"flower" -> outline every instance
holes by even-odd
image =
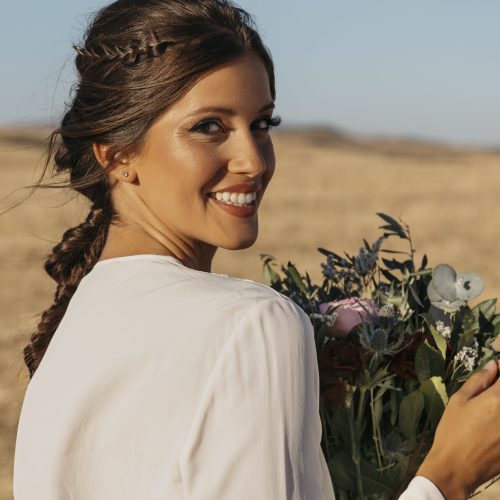
[[[378,308],[374,302],[370,300],[357,298],[349,298],[343,300],[323,303],[319,305],[319,310],[321,314],[331,313],[334,319],[333,324],[329,326],[327,331],[333,336],[340,337],[345,337],[357,326],[370,317],[374,318],[378,316]]]
[[[474,347],[463,347],[454,357],[455,362],[463,366],[465,370],[469,372],[473,371],[478,355],[479,346],[476,338],[474,338]]]
[[[374,355],[375,360],[381,360],[384,356],[396,354],[404,343],[405,339],[404,331],[400,331],[396,338],[391,338],[391,328],[387,325],[381,324],[382,322],[380,318],[369,317],[366,322],[362,322],[359,331],[359,341],[362,347]]]
[[[436,324],[436,329],[441,335],[444,339],[449,340],[451,337],[451,330],[450,326],[445,326],[444,322],[442,321],[437,321]]]
[[[480,277],[474,273],[457,273],[451,266],[444,264],[440,264],[434,268],[432,278],[427,289],[427,293],[432,305],[445,311],[452,312],[456,311],[466,304],[466,302],[476,297],[481,294],[484,288],[484,283]]]

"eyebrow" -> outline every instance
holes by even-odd
[[[207,106],[209,107],[203,107],[198,109],[185,117],[188,118],[204,113],[208,112],[212,112],[226,114],[230,116],[236,115],[236,113],[233,109],[229,108],[221,107]],[[275,107],[274,102],[270,102],[258,111],[259,113],[263,112],[269,109],[274,109]]]

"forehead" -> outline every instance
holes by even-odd
[[[222,106],[231,108],[237,111],[253,113],[272,100],[268,74],[265,66],[261,59],[254,53],[249,53],[213,70],[201,77],[186,94],[173,104],[170,110],[173,114],[181,113],[183,115],[188,115],[195,112],[199,108],[207,106]]]

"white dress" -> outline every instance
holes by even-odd
[[[312,325],[306,313],[288,298],[265,285],[248,280],[190,269],[175,257],[146,254],[102,260],[81,281],[37,371],[28,385],[19,420],[14,461],[14,499],[24,500],[334,500],[333,486],[320,446],[322,428],[318,412],[319,380]],[[428,479],[416,476],[401,498],[405,500],[444,500],[439,491]]]

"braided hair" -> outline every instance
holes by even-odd
[[[98,11],[89,25],[82,44],[75,46],[78,80],[59,127],[51,134],[44,170],[36,187],[68,187],[90,200],[90,212],[81,224],[67,230],[49,254],[44,266],[47,273],[57,284],[53,304],[44,311],[29,344],[23,350],[25,362],[31,378],[38,367],[80,281],[94,267],[105,245],[110,224],[120,224],[120,214],[114,209],[111,186],[107,172],[121,155],[139,151],[150,126],[168,107],[181,97],[208,71],[252,51],[260,57],[268,72],[271,94],[275,98],[274,66],[270,53],[263,43],[249,14],[228,0],[118,0]],[[53,175],[68,174],[70,182],[42,184],[47,168],[53,163]],[[103,167],[94,155],[94,144],[106,144],[111,160]]]

